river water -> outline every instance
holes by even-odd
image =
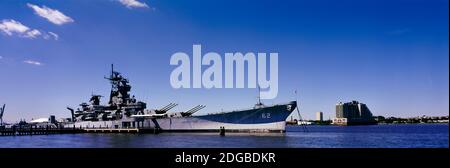
[[[306,128],[299,126],[287,126],[287,133],[247,134],[227,133],[226,136],[219,136],[219,133],[172,133],[150,134],[69,134],[47,135],[19,136],[0,136],[0,148],[179,148],[203,148],[207,147],[230,148],[341,148],[449,148],[449,128],[448,124],[406,124],[404,125],[383,125],[361,126],[306,126]]]

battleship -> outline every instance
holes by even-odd
[[[289,115],[297,108],[297,101],[292,101],[288,103],[268,106],[264,105],[260,100],[252,108],[225,112],[210,113],[203,115],[196,115],[194,114],[207,106],[203,105],[198,105],[189,110],[180,112],[168,112],[179,104],[171,103],[159,109],[147,109],[147,104],[141,101],[137,101],[134,95],[130,96],[131,86],[129,80],[120,73],[114,70],[114,66],[111,64],[111,72],[109,77],[105,77],[111,84],[111,89],[108,103],[105,105],[101,105],[101,95],[92,95],[88,103],[81,103],[77,109],[66,107],[70,111],[71,117],[61,124],[66,128],[98,128],[121,129],[125,128],[148,129],[156,129],[163,132],[203,132],[216,131],[239,132],[285,132],[286,120]]]

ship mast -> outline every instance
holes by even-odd
[[[258,107],[263,107],[264,106],[261,101],[260,91],[260,87],[258,84],[258,91],[257,102],[255,106],[255,107],[260,108]]]
[[[260,92],[260,87],[258,84],[258,104],[261,105],[262,103],[261,104],[261,100],[260,97],[261,99]]]
[[[113,64],[111,64],[111,73],[109,78],[104,77],[107,79],[111,82],[111,89],[109,103],[110,105],[114,105],[121,104],[117,99],[118,98],[123,100],[128,98],[127,92],[129,91],[128,84],[127,86],[128,81],[124,78],[121,76],[119,72],[116,72],[115,73]]]
[[[109,104],[112,104],[113,90],[115,90],[115,86],[113,82],[111,86],[110,97]],[[114,78],[113,74],[114,76],[114,67],[112,63],[111,66],[111,72],[109,80],[112,82],[114,81],[112,79]]]

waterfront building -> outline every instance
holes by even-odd
[[[323,120],[323,112],[317,112],[316,115],[316,121],[322,122]]]
[[[373,118],[373,116],[366,104],[358,102],[359,101],[352,101],[350,102],[345,103],[339,102],[336,106],[336,118],[333,119],[333,124],[338,125],[361,125],[372,124],[376,124],[376,122]]]

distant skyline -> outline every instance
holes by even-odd
[[[69,117],[66,106],[75,107],[82,102],[88,102],[91,93],[103,95],[102,103],[107,103],[110,85],[104,78],[110,72],[110,64],[114,63],[116,69],[130,80],[132,87],[131,93],[147,104],[148,108],[159,108],[171,102],[181,104],[172,111],[186,110],[199,104],[208,106],[197,114],[253,107],[258,93],[256,89],[173,89],[170,84],[170,74],[175,67],[169,64],[170,58],[176,51],[191,54],[193,44],[201,44],[203,52],[216,52],[222,55],[226,52],[277,52],[279,61],[278,98],[271,100],[264,100],[266,104],[281,103],[298,99],[303,118],[314,119],[316,112],[323,111],[325,120],[335,117],[335,103],[356,100],[366,104],[374,115],[409,117],[426,115],[435,116],[449,115],[449,35],[448,0],[367,0],[361,1],[339,0],[298,1],[253,0],[248,1],[228,0],[207,1],[157,0],[68,0],[62,1],[44,0],[0,1],[0,104],[7,103],[3,120],[10,122],[17,121],[22,118],[27,120],[54,115],[58,118]],[[298,97],[293,93],[298,90]]]

